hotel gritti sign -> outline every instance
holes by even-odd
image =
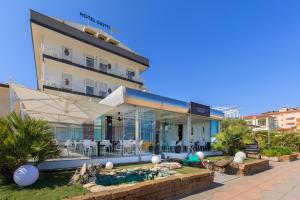
[[[113,31],[113,28],[109,25],[97,19],[96,19],[93,17],[83,12],[80,12],[80,16],[90,21],[91,22],[92,22],[104,28],[110,30],[108,31]]]

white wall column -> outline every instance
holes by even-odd
[[[188,114],[187,121],[187,135],[188,149],[188,153],[190,153],[190,140],[192,129],[192,123],[191,114]]]

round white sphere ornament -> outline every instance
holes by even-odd
[[[160,157],[156,155],[152,156],[152,159],[151,160],[153,164],[158,164],[160,161]]]
[[[27,186],[31,185],[36,182],[39,176],[39,171],[35,166],[31,165],[23,165],[16,169],[13,175],[13,178],[16,184],[20,186]]]
[[[200,152],[196,152],[196,154],[199,158],[201,160],[205,158],[205,156],[203,152],[199,151]]]
[[[107,161],[105,168],[108,169],[113,169],[113,163],[109,161],[108,163]]]
[[[243,159],[241,157],[237,157],[235,156],[233,161],[236,163],[240,163],[239,164],[243,163]]]
[[[235,157],[239,157],[244,160],[245,158],[246,160],[246,154],[244,152],[240,151],[236,153],[235,156]]]

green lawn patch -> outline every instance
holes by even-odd
[[[19,187],[14,184],[5,184],[0,181],[0,200],[38,200],[42,199],[47,200],[58,200],[75,196],[86,194],[88,191],[82,187],[78,185],[74,185],[70,186],[67,185],[71,177],[74,173],[74,171],[57,171],[53,172],[44,172],[40,173],[39,179],[34,185],[27,187]]]
[[[202,173],[207,171],[207,169],[196,167],[183,166],[182,168],[174,170],[175,171],[182,174],[197,174]]]

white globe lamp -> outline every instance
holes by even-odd
[[[246,154],[244,152],[240,151],[236,153],[235,156],[235,157],[239,157],[244,160],[245,158],[246,160]]]
[[[23,165],[16,169],[13,175],[13,178],[16,184],[23,187],[32,185],[32,184],[36,182],[39,176],[39,171],[35,166],[31,165]]]
[[[108,163],[107,161],[105,168],[110,170],[113,169],[113,163],[109,161]]]
[[[160,157],[156,155],[154,156],[152,156],[151,162],[154,164],[158,164],[160,161]]]
[[[236,163],[240,164],[243,163],[243,159],[241,157],[237,157],[235,156],[233,161]]]
[[[205,157],[204,153],[200,151],[195,154],[200,158],[198,159],[203,160]]]

